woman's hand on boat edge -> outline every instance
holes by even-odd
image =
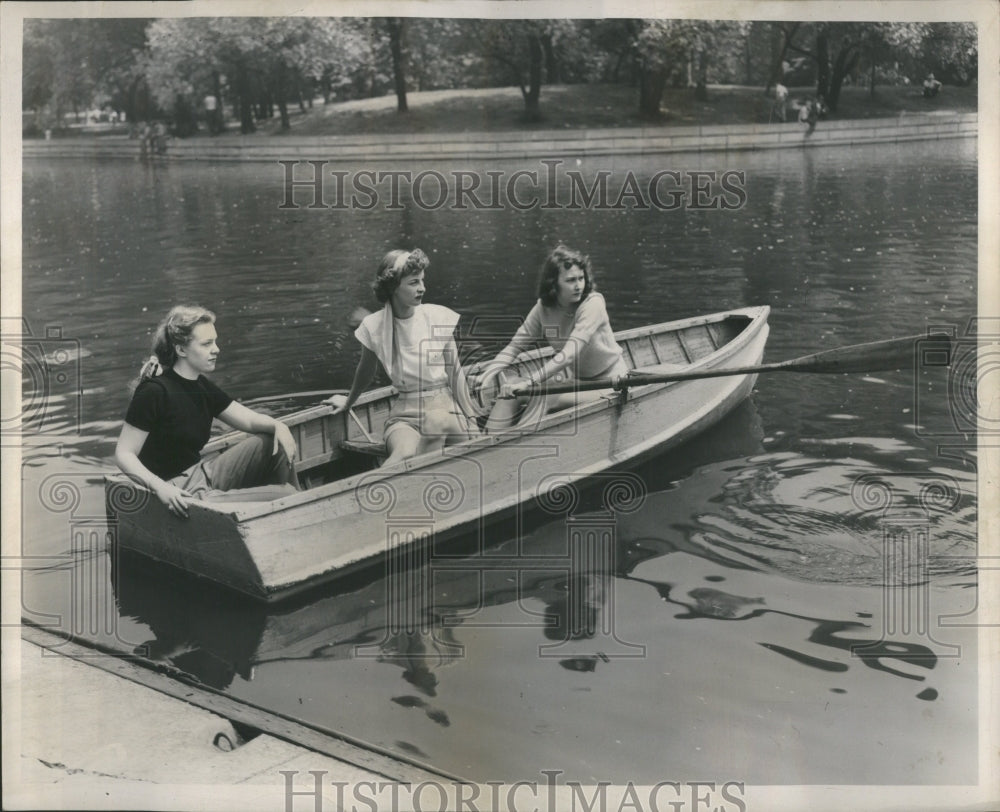
[[[273,437],[273,445],[272,454],[277,454],[280,449],[284,451],[287,458],[290,462],[295,459],[296,448],[296,444],[288,426],[280,422],[276,422]]]
[[[164,482],[160,485],[156,486],[154,490],[157,496],[166,506],[169,511],[175,515],[184,518],[188,518],[188,506],[187,499],[193,498],[193,495],[185,490],[169,482]]]
[[[347,410],[348,406],[348,397],[342,394],[335,394],[321,402],[332,406],[333,410],[332,414],[337,415]]]

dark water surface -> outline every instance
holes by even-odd
[[[614,515],[615,564],[611,574],[520,568],[426,567],[407,582],[425,585],[405,596],[418,628],[401,631],[389,622],[398,587],[375,575],[319,590],[284,606],[264,608],[125,559],[109,567],[100,476],[108,470],[128,391],[157,319],[175,301],[196,301],[217,311],[222,354],[216,380],[239,399],[348,386],[358,354],[345,322],[354,306],[374,307],[366,287],[378,258],[391,247],[419,245],[431,256],[428,298],[471,316],[523,316],[532,302],[535,273],[547,249],[560,240],[590,253],[616,329],[748,305],[771,305],[770,361],[947,325],[964,335],[976,308],[976,183],[975,140],[861,148],[573,162],[585,178],[607,168],[619,182],[629,168],[642,180],[661,169],[746,171],[747,206],[735,211],[493,210],[282,210],[282,167],[181,164],[152,168],[126,162],[25,163],[23,313],[34,338],[35,370],[25,369],[33,434],[25,439],[23,552],[37,563],[24,576],[23,616],[130,652],[136,648],[232,695],[476,780],[540,780],[540,770],[562,770],[567,780],[649,783],[672,778],[755,783],[938,784],[976,781],[977,675],[975,636],[976,470],[967,394],[945,370],[932,367],[867,375],[762,376],[752,397],[714,430],[636,470],[645,496],[640,508]],[[533,511],[519,538],[510,524],[490,530],[490,551],[511,562],[519,551],[564,557],[568,526],[563,515]],[[586,489],[574,517],[602,516],[602,489]],[[514,172],[523,165],[433,167]]]

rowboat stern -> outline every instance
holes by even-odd
[[[188,573],[193,573],[250,595],[266,599],[267,593],[259,569],[249,552],[244,537],[244,528],[237,511],[225,505],[212,505],[196,501],[189,502],[189,516],[185,518],[175,516],[147,489],[122,475],[107,475],[105,479],[105,499],[109,530],[113,546],[140,554]]]

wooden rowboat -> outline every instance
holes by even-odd
[[[191,502],[188,519],[175,518],[152,494],[119,474],[105,479],[110,528],[122,547],[266,601],[277,600],[312,585],[375,563],[395,551],[429,550],[435,541],[460,533],[483,533],[487,521],[518,514],[519,506],[549,497],[557,488],[648,457],[683,442],[719,420],[751,392],[755,374],[636,385],[569,409],[544,414],[502,432],[485,434],[386,470],[376,467],[371,453],[381,449],[381,429],[396,393],[390,386],[364,393],[349,414],[333,415],[330,405],[315,406],[280,418],[289,425],[298,447],[296,467],[307,489],[272,502]],[[769,307],[752,307],[623,331],[615,335],[631,368],[646,373],[752,366],[760,363],[768,333]],[[211,442],[204,450],[205,457],[219,453],[242,437],[234,431]],[[521,355],[521,366],[535,363],[552,351],[541,350]]]
[[[266,604],[237,592],[204,589],[201,581],[181,575],[174,568],[151,563],[146,557],[121,551],[111,557],[111,577],[119,613],[148,626],[153,636],[145,656],[180,668],[210,686],[225,690],[236,676],[251,682],[257,666],[278,661],[374,656],[416,668],[434,651],[424,668],[447,664],[454,626],[470,620],[482,609],[515,602],[536,601],[557,615],[571,605],[590,604],[594,592],[588,585],[581,596],[580,583],[627,577],[648,558],[668,554],[675,542],[660,539],[651,525],[656,519],[642,513],[611,516],[587,497],[572,509],[573,521],[589,528],[614,525],[610,555],[603,561],[587,556],[574,567],[571,549],[572,523],[539,515],[542,523],[524,528],[512,538],[502,526],[488,532],[487,542],[449,545],[449,556],[425,560],[408,570],[370,571],[354,578],[346,578],[289,600]],[[709,501],[733,475],[729,467],[717,463],[762,452],[764,431],[752,400],[745,400],[710,430],[685,444],[683,459],[654,458],[651,464],[637,469],[646,487],[645,504],[675,510],[673,484],[678,476],[698,466],[707,484],[698,494]],[[603,628],[585,646],[588,654],[614,651]],[[413,631],[417,639],[403,652],[394,650],[392,630]],[[697,500],[686,502],[687,520],[704,513],[707,506]],[[726,566],[726,554],[699,547],[696,553]],[[535,619],[549,637],[558,634],[541,616]],[[558,645],[545,655],[567,656],[567,645]],[[427,651],[414,651],[422,639]]]

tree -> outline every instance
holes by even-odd
[[[763,93],[767,94],[776,83],[784,81],[784,68],[789,49],[793,48],[794,39],[802,24],[798,22],[778,22],[772,24],[772,60]]]
[[[977,33],[975,23],[927,23],[920,51],[920,59],[925,69],[932,71],[942,80],[957,85],[966,85],[976,79],[978,66]]]
[[[397,98],[397,112],[402,113],[408,112],[406,92],[405,61],[405,52],[403,42],[405,27],[405,18],[394,17],[386,19],[386,23],[389,33],[395,91]]]
[[[521,91],[525,106],[525,119],[530,122],[541,121],[540,99],[542,80],[542,68],[544,53],[543,38],[548,35],[548,21],[538,20],[500,20],[482,22],[480,39],[486,59],[503,66],[509,78]]]
[[[631,85],[637,83],[639,72],[637,46],[637,38],[643,25],[643,21],[636,19],[605,19],[590,21],[581,21],[580,32],[588,40],[591,59],[596,63],[592,79],[616,83],[622,80],[622,74]]]
[[[330,73],[356,70],[363,45],[356,22],[331,18],[186,18],[157,20],[150,26],[147,76],[157,100],[163,105],[174,104],[178,97],[197,102],[207,92],[220,93],[220,77],[226,77],[221,92],[228,91],[245,134],[256,129],[255,119],[268,115],[272,104],[277,104],[283,131],[290,128],[287,104],[290,97],[300,97],[303,82],[331,81]]]
[[[720,54],[746,34],[749,24],[725,21],[652,19],[642,21],[642,27],[636,38],[636,47],[640,69],[640,88],[639,109],[640,117],[653,119],[659,116],[663,89],[668,81],[676,85],[690,84],[694,86],[696,99],[708,100],[707,87],[712,57]]]
[[[149,21],[142,19],[29,19],[24,22],[24,40],[22,82],[23,104],[36,112],[47,111],[58,125],[65,113],[89,109],[95,105],[108,104],[133,118],[136,111],[134,90],[142,78],[140,63],[146,40],[145,32]]]
[[[861,56],[858,67],[867,73],[870,97],[874,97],[881,70],[883,76],[891,76],[894,80],[899,78],[897,67],[901,62],[905,64],[910,61],[911,55],[918,54],[929,29],[926,23],[871,23],[864,26],[859,35],[861,42]]]
[[[863,64],[867,68],[870,88],[873,93],[879,67],[899,64],[908,65],[911,71],[918,67],[933,70],[937,68],[943,76],[953,69],[960,75],[975,75],[969,70],[976,64],[975,28],[972,24],[954,23],[850,23],[820,22],[811,26],[815,39],[815,49],[810,51],[790,43],[789,48],[815,60],[817,71],[817,94],[823,98],[830,110],[836,111],[844,80]]]
[[[660,117],[660,105],[664,88],[669,78],[678,76],[686,64],[687,48],[684,21],[654,19],[641,21],[641,28],[637,33],[635,45],[639,70],[639,114],[641,118],[654,119]]]

